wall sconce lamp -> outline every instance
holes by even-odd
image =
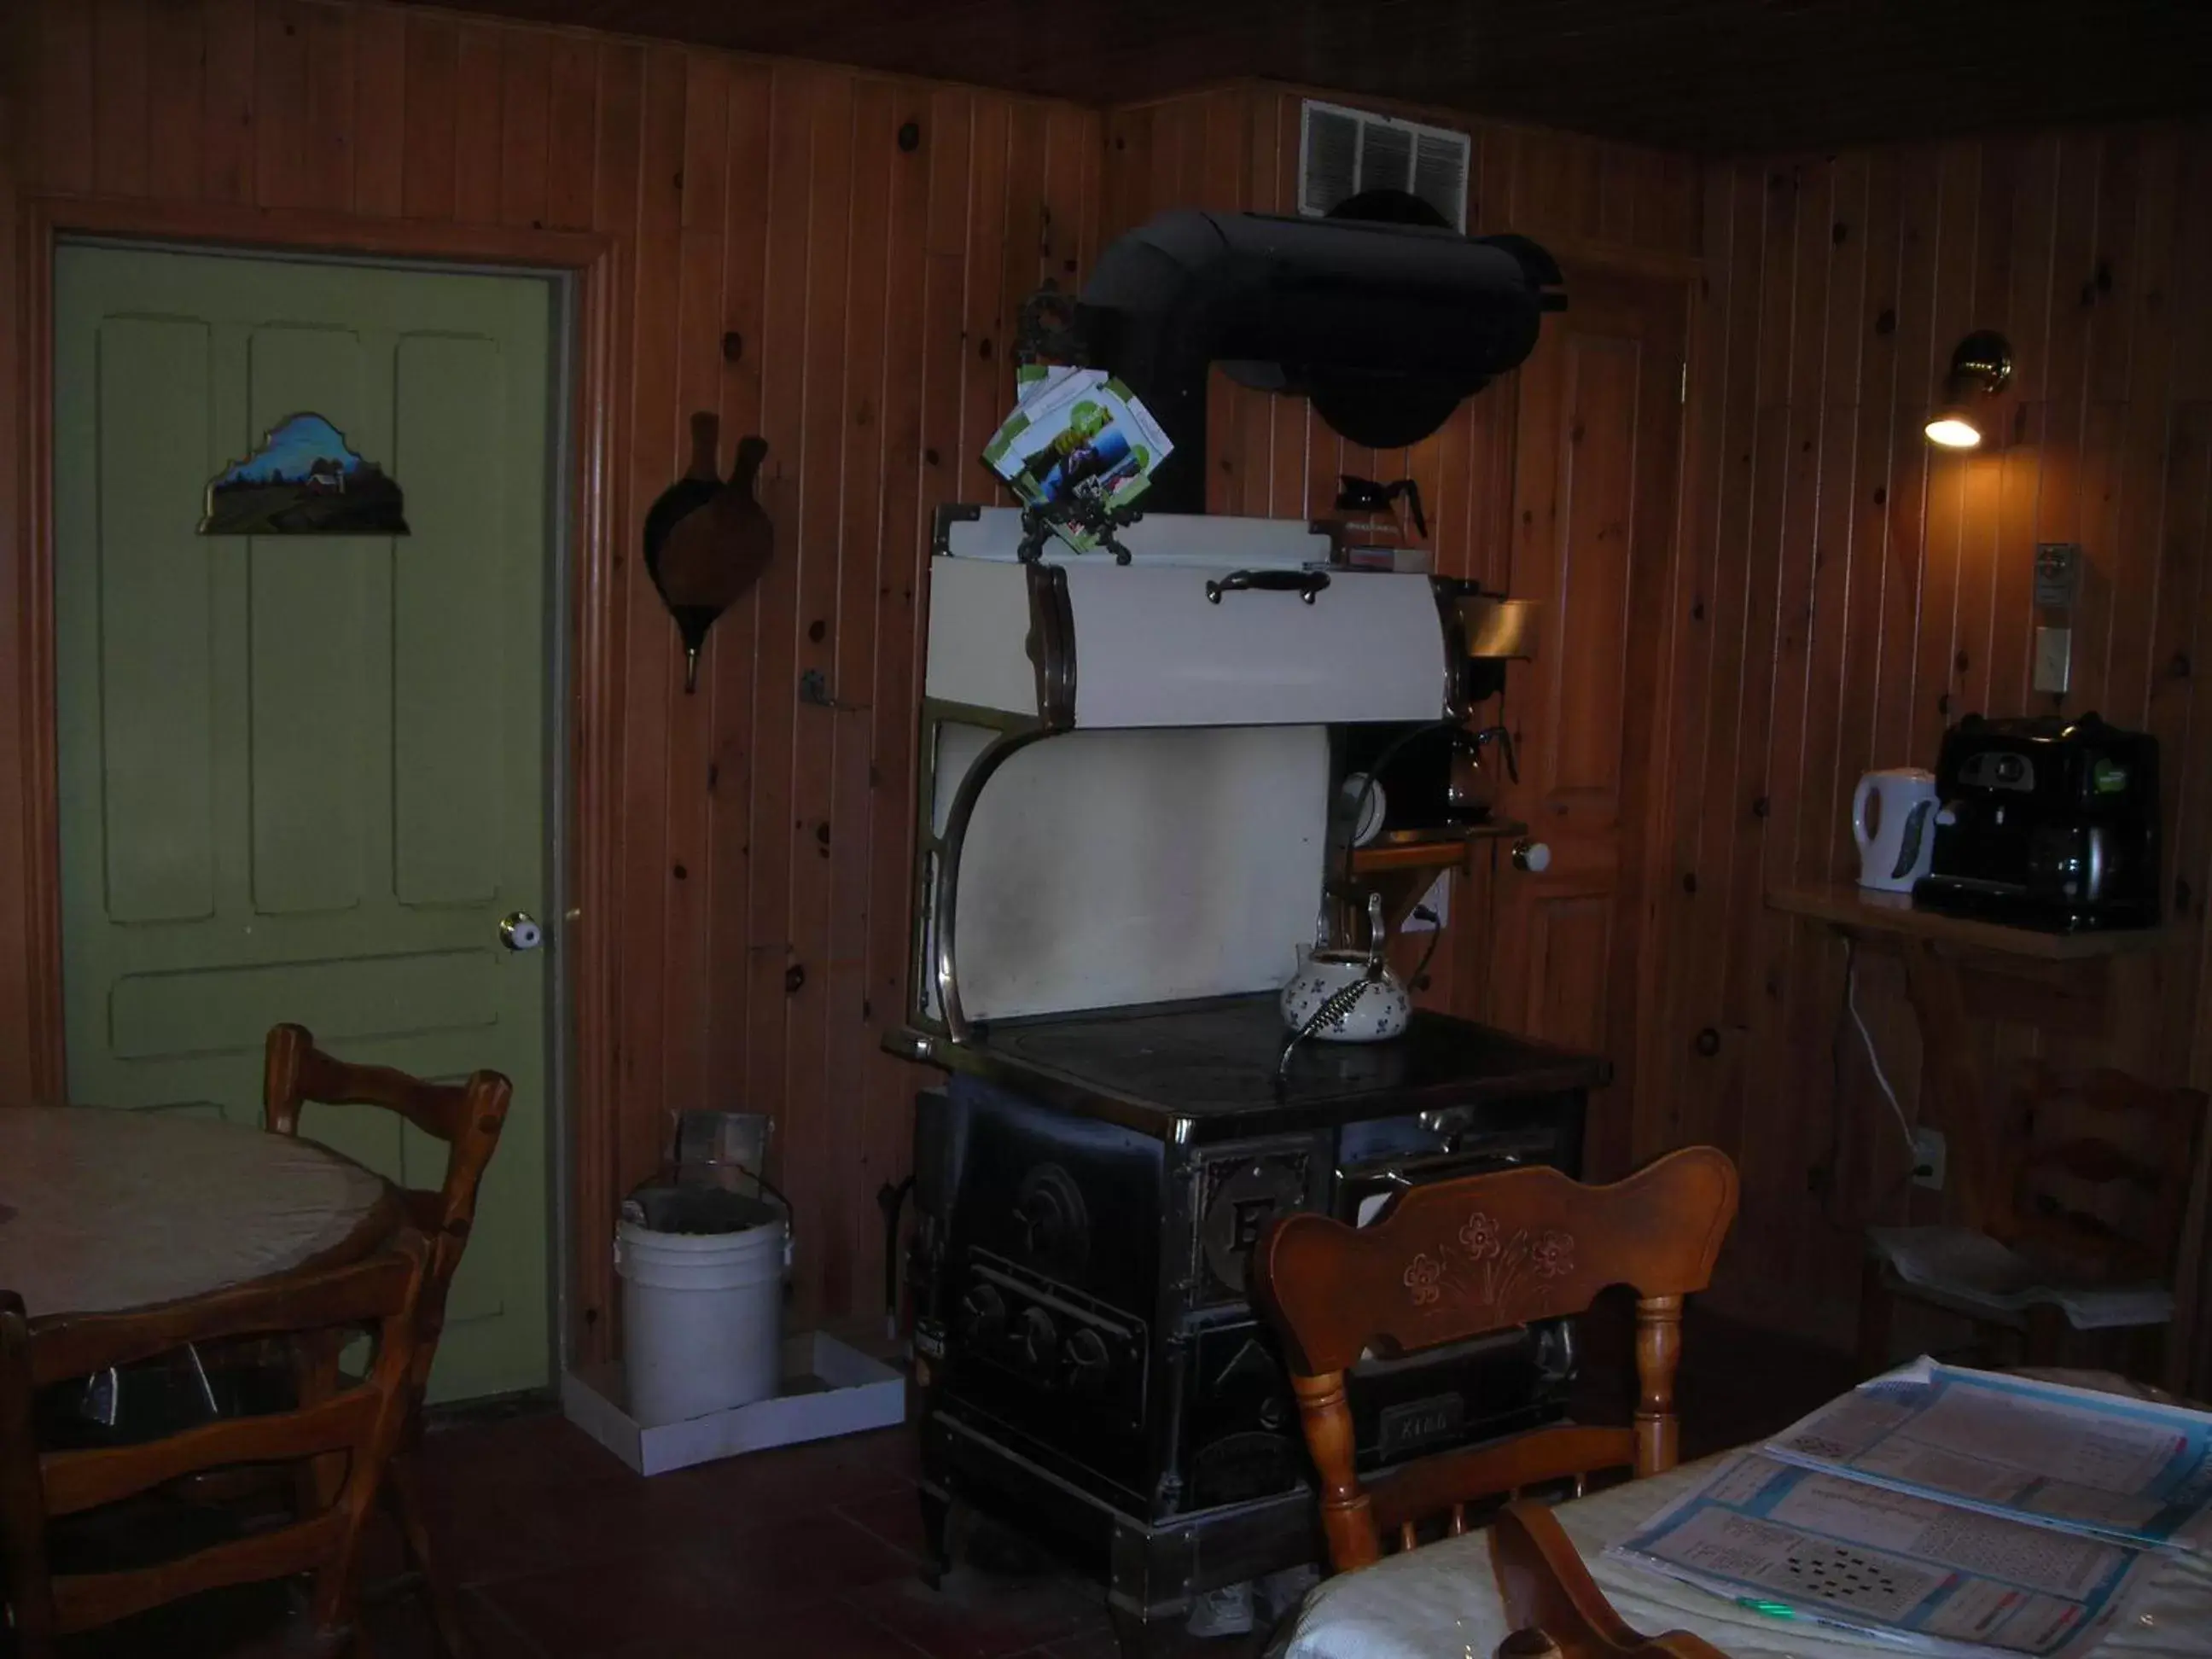
[[[1998,332],[1985,330],[1971,332],[1960,341],[1953,356],[1943,398],[1923,428],[1929,441],[1946,448],[1971,449],[1983,442],[1982,425],[1973,406],[1980,398],[1997,393],[2008,381],[2013,368],[2008,342]]]

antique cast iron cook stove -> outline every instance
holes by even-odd
[[[915,1348],[922,1360],[924,1507],[935,1545],[956,1498],[1104,1567],[1116,1617],[1130,1625],[1178,1615],[1193,1592],[1321,1557],[1301,1431],[1284,1370],[1245,1285],[1249,1249],[1270,1218],[1302,1208],[1354,1218],[1401,1185],[1530,1161],[1577,1170],[1585,1091],[1606,1076],[1601,1062],[1427,1013],[1397,1043],[1302,1048],[1283,1099],[1271,1087],[1283,1030],[1273,994],[996,1025],[964,1053],[931,1041],[929,1055],[960,1068],[946,1088],[918,1099]],[[1361,1463],[1367,1468],[1558,1417],[1574,1369],[1571,1323],[1560,1322],[1411,1361],[1367,1364],[1352,1384]]]
[[[1328,541],[1298,523],[1151,514],[1125,534],[1132,555],[1024,562],[1017,514],[949,509],[933,561],[922,726],[915,1000],[893,1050],[952,1074],[917,1099],[914,1280],[925,1516],[941,1565],[949,1511],[963,1504],[1059,1545],[1102,1573],[1127,1644],[1186,1610],[1194,1593],[1321,1557],[1308,1466],[1286,1377],[1245,1284],[1249,1249],[1272,1217],[1304,1208],[1364,1222],[1403,1186],[1526,1161],[1579,1172],[1585,1095],[1608,1077],[1604,1061],[1424,1012],[1402,1038],[1370,1046],[1305,1042],[1282,1065],[1285,1034],[1275,997],[1325,901],[1332,724],[1434,721],[1452,716],[1480,618],[1458,588],[1423,577],[1327,568]],[[1370,1468],[1557,1416],[1574,1370],[1571,1328],[1558,1322],[1411,1359],[1365,1362],[1352,1380],[1361,1460]]]

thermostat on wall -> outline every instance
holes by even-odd
[[[2082,548],[2076,543],[2048,543],[2037,544],[2035,560],[2034,604],[2040,608],[2070,610],[2079,597]]]

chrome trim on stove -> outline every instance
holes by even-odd
[[[964,841],[979,797],[994,774],[1012,754],[1053,732],[1047,728],[1000,732],[988,742],[963,775],[948,813],[945,829],[936,847],[937,876],[933,907],[934,925],[934,969],[941,1018],[952,1042],[967,1042],[973,1029],[964,1012],[959,994],[957,961],[956,920],[959,872]]]
[[[1468,640],[1459,607],[1462,586],[1457,579],[1435,575],[1431,576],[1432,598],[1437,605],[1443,644],[1443,694],[1442,702],[1444,715],[1463,723],[1472,714],[1474,703],[1468,666]]]

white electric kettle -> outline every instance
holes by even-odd
[[[1852,802],[1852,830],[1861,857],[1860,888],[1888,891],[1909,892],[1917,879],[1929,872],[1937,798],[1935,774],[1921,769],[1893,769],[1870,772],[1860,779]]]

